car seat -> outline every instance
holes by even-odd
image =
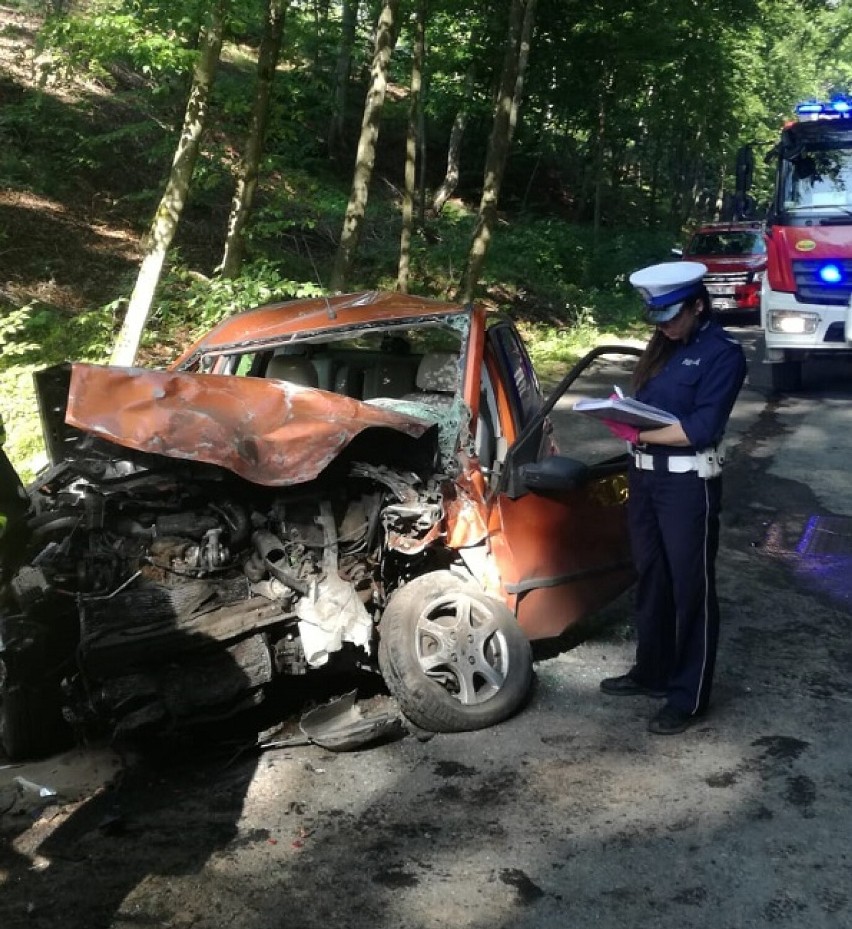
[[[308,387],[318,387],[318,376],[316,368],[306,357],[300,356],[279,354],[272,357],[269,362],[264,376]]]
[[[414,388],[414,373],[415,359],[403,356],[397,357],[390,355],[381,359],[375,364],[365,369],[363,373],[363,381],[362,396],[365,401],[379,397],[400,398]]]
[[[459,374],[459,356],[450,352],[435,352],[425,354],[419,363],[415,379],[415,385],[419,393],[413,396],[421,398],[423,394],[454,395],[458,388]]]
[[[436,409],[451,407],[458,389],[459,367],[459,356],[450,352],[427,353],[420,359],[415,378],[416,390],[402,395],[401,399],[426,405]]]

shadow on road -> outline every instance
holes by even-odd
[[[58,806],[64,799],[55,786],[67,776],[61,770],[69,755],[30,764],[10,765],[1,772],[6,808],[3,818],[0,875],[3,886],[3,929],[62,927],[66,929],[97,929],[114,925],[119,909],[137,886],[152,878],[196,873],[235,838],[245,795],[257,765],[257,754],[240,750],[254,739],[240,717],[212,726],[181,730],[116,747],[115,770],[103,773],[103,783],[81,802]],[[192,636],[172,630],[173,657],[145,670],[160,689],[145,696],[167,706],[176,699],[171,690],[176,675],[196,684],[204,675],[205,654],[212,653],[216,676],[227,681],[222,694],[237,693],[247,684],[244,672],[216,642],[212,650]],[[134,913],[132,919],[140,924],[162,924],[162,912]],[[224,735],[232,731],[235,742]]]

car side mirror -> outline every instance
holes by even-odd
[[[577,460],[561,456],[549,456],[538,462],[531,463],[521,466],[519,473],[522,484],[530,491],[536,493],[561,492],[575,488],[583,484],[590,474],[588,466]]]

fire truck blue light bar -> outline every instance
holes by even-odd
[[[852,116],[852,97],[844,95],[838,95],[828,102],[816,100],[810,100],[799,103],[795,109],[797,116],[806,121],[816,120],[820,118],[831,119],[844,118]]]

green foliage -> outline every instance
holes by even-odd
[[[180,265],[173,267],[164,280],[157,302],[157,307],[145,338],[146,344],[170,337],[175,330],[186,336],[188,343],[231,314],[268,302],[321,295],[324,291],[313,283],[288,280],[282,276],[278,267],[268,260],[260,260],[244,267],[242,274],[235,278],[206,278]]]
[[[572,325],[556,328],[545,324],[521,322],[519,326],[539,377],[544,385],[551,385],[557,383],[570,367],[599,340],[594,320],[590,317],[577,319]]]
[[[671,233],[626,228],[602,230],[598,235],[588,225],[566,222],[550,217],[521,216],[504,225],[496,236],[489,254],[488,267],[502,279],[507,273],[515,277],[523,276],[537,280],[554,280],[577,286],[611,289],[624,280],[625,273],[652,262],[668,260],[673,243]]]
[[[62,13],[49,17],[40,35],[42,48],[51,52],[50,64],[45,64],[45,77],[48,72],[66,77],[74,73],[85,72],[108,85],[112,83],[111,66],[118,62],[128,63],[140,74],[154,82],[170,76],[185,73],[192,65],[195,56],[187,41],[198,28],[197,12],[192,4],[147,5],[125,0],[96,0],[78,15]]]
[[[0,117],[0,184],[20,189],[40,189],[50,194],[61,193],[69,173],[78,173],[86,162],[80,156],[81,124],[85,125],[86,116],[81,108],[63,105],[47,95],[24,94],[3,104]],[[37,156],[37,152],[45,150],[55,151],[55,157],[47,161]]]
[[[25,480],[31,480],[44,463],[44,451],[36,397],[32,375],[37,370],[70,360],[104,363],[108,359],[114,338],[113,319],[109,308],[82,314],[69,318],[52,308],[35,304],[17,308],[0,305],[0,413],[6,425],[7,435],[6,452]]]
[[[112,306],[71,316],[61,313],[52,307],[32,303],[20,308],[0,307],[0,371],[16,366],[39,363],[47,365],[71,359],[98,362],[107,357],[112,347],[114,318]]]
[[[323,270],[330,261],[347,201],[347,192],[342,183],[328,176],[326,167],[305,156],[300,167],[294,167],[288,162],[296,157],[296,147],[284,153],[277,152],[265,158],[261,189],[245,233],[247,256],[250,261],[268,259],[278,262],[290,278],[323,281]],[[381,211],[386,222],[388,208],[386,203]],[[385,237],[388,231],[383,228],[378,233]],[[377,198],[374,207],[382,200]],[[398,234],[394,242],[398,245]]]
[[[851,87],[852,5],[831,0],[648,0],[632,3],[538,0],[538,21],[525,82],[525,97],[501,195],[499,215],[479,294],[512,313],[526,328],[538,365],[555,374],[597,339],[646,335],[626,276],[640,265],[666,259],[681,229],[714,214],[719,191],[732,189],[735,153],[744,142],[754,144],[756,194],[764,199],[771,178],[760,157],[799,98]],[[247,230],[248,263],[238,279],[202,276],[220,260],[225,217],[252,107],[253,49],[259,43],[263,4],[233,0],[229,29],[246,44],[225,54],[212,97],[210,127],[196,170],[180,241],[187,259],[170,254],[172,269],[162,283],[144,343],[146,361],[175,356],[196,335],[232,312],[271,300],[319,293],[332,262],[347,200],[372,47],[376,3],[362,3],[351,73],[346,157],[329,160],[325,141],[340,25],[340,4],[294,0],[289,4],[255,209]],[[77,218],[87,211],[125,234],[142,225],[169,164],[203,6],[201,0],[156,4],[133,0],[14,0],[12,8],[49,14],[40,36],[44,79],[38,92],[9,77],[0,118],[0,185],[52,198]],[[436,0],[430,3],[427,109],[428,186],[441,182],[450,126],[465,96],[469,107],[457,198],[412,241],[410,289],[432,296],[454,297],[469,248],[505,35],[507,4],[502,0]],[[112,280],[93,302],[102,308],[77,315],[38,303],[0,310],[0,407],[10,420],[10,443],[20,461],[36,449],[29,376],[33,367],[70,358],[102,361],[108,357],[125,302]],[[373,187],[350,289],[394,288],[399,248],[399,206],[411,47],[410,18],[404,17],[382,124]],[[40,243],[26,255],[36,280],[44,283],[57,261]],[[72,93],[55,94],[58,76],[85,75]],[[0,250],[16,247],[12,223],[0,228]],[[462,94],[470,64],[475,86]]]
[[[7,438],[4,449],[24,481],[30,481],[45,463],[44,450],[37,403],[32,377],[35,367],[18,366],[6,370],[0,369],[0,415],[5,423]]]
[[[137,198],[149,169],[167,164],[173,152],[174,139],[157,120],[130,111],[126,121],[116,124],[112,113],[105,117],[96,111],[90,98],[75,100],[62,99],[47,92],[22,92],[11,96],[0,109],[0,186],[35,191],[61,200],[79,190],[82,182],[105,186],[105,180],[124,196]],[[131,175],[125,169],[130,159],[135,167]],[[146,199],[151,199],[151,191],[141,191]]]

